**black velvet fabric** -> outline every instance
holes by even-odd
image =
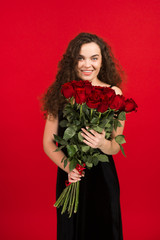
[[[61,215],[61,208],[57,209],[57,240],[123,240],[122,231],[122,227],[120,205],[120,194],[119,183],[115,166],[113,158],[111,155],[108,155],[109,159],[109,163],[106,162],[104,163],[99,162],[97,166],[95,166],[91,169],[85,169],[85,175],[80,182],[80,186],[79,203],[78,212],[69,219],[67,212]],[[59,168],[58,169],[57,174],[56,195],[56,199],[57,199],[65,187],[65,180],[68,180],[68,176],[66,172]],[[59,136],[63,136],[64,129],[59,126],[59,130],[58,132]],[[59,114],[59,121],[63,118],[61,111]]]

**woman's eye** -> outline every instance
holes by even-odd
[[[98,60],[98,58],[94,57],[96,58],[91,58],[94,60]]]
[[[78,59],[79,60],[83,60],[83,57],[79,56]]]

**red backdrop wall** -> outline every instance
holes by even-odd
[[[56,173],[57,167],[43,152],[42,141],[45,122],[40,111],[38,98],[54,80],[57,69],[57,65],[69,42],[73,38],[80,32],[84,31],[94,33],[105,39],[111,45],[115,55],[119,60],[126,72],[128,80],[123,92],[125,96],[134,98],[139,107],[137,113],[128,114],[125,127],[124,134],[127,142],[124,146],[127,157],[126,159],[120,152],[114,157],[119,177],[121,192],[121,202],[124,238],[126,240],[160,240],[160,231],[158,227],[160,210],[159,177],[160,164],[159,159],[159,137],[158,133],[159,125],[159,77],[160,71],[158,58],[159,54],[159,32],[160,21],[159,14],[160,6],[158,0],[141,0],[87,1],[82,0],[77,2],[73,1],[36,1],[32,0],[26,3],[22,1],[6,1],[1,4],[1,62],[1,131],[0,145],[1,149],[1,173],[0,177],[1,187],[0,207],[1,211],[1,239],[6,240],[24,240],[33,239],[46,240],[56,239],[56,210],[53,206],[55,199]]]

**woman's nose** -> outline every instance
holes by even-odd
[[[84,63],[85,68],[86,67],[90,67],[91,65],[91,61],[89,60],[85,60]]]

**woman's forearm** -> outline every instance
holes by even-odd
[[[114,155],[118,153],[120,149],[120,148],[119,144],[114,140],[116,139],[109,140],[105,139],[105,140],[101,146],[100,149],[103,153],[110,155]]]
[[[55,142],[46,142],[48,143],[43,143],[43,147],[44,151],[49,158],[59,167],[67,173],[69,173],[69,162],[65,168],[64,167],[64,162],[61,163],[62,158],[66,157],[65,156],[65,155],[62,151],[54,152],[57,148],[57,146],[53,143]]]

